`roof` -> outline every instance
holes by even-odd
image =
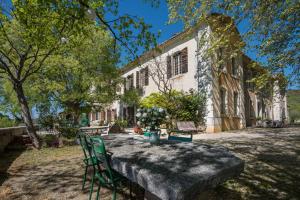
[[[156,47],[144,53],[138,57],[133,61],[129,63],[120,69],[121,71],[121,73],[125,73],[129,71],[138,65],[139,65],[139,63],[151,58],[154,55],[175,43],[176,41],[181,40],[185,38],[192,33],[195,29],[196,28],[192,27],[181,32],[177,33],[171,37],[171,38],[160,44]]]
[[[165,49],[172,45],[176,42],[186,38],[197,30],[200,26],[204,24],[206,22],[201,21],[202,22],[198,22],[195,26],[191,27],[188,28],[174,35],[169,39],[160,44],[156,47],[144,53],[131,62],[130,62],[124,66],[125,67],[120,68],[121,74],[124,74],[131,70],[137,66],[142,62],[144,62],[149,59],[153,57],[156,54],[163,51]],[[213,31],[216,28],[215,23],[211,23],[216,19],[222,23],[228,23],[232,21],[232,18],[228,16],[217,13],[212,13],[207,17],[207,21],[205,21],[211,26]],[[237,29],[235,25],[234,27],[234,31],[238,33],[239,39],[241,39],[241,37],[240,37]]]

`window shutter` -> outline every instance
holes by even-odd
[[[171,60],[171,56],[167,56],[167,77],[168,79],[171,78],[172,74]]]
[[[181,54],[181,72],[183,73],[187,73],[188,71],[188,51],[187,47],[182,50],[180,56]]]
[[[134,87],[134,74],[132,73],[129,77],[130,84],[129,89],[133,89]]]
[[[149,76],[148,65],[145,69],[145,84],[146,86],[149,85]]]
[[[136,73],[136,88],[138,89],[140,86],[140,76],[138,75],[140,75],[138,70]]]
[[[107,110],[107,122],[111,122],[111,110]]]
[[[127,89],[126,87],[127,83],[126,85],[127,81],[125,77],[123,80],[124,93]]]

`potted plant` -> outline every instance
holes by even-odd
[[[147,131],[151,133],[150,136],[150,143],[157,143],[159,140],[159,136],[158,134],[159,128],[161,124],[166,118],[166,112],[164,109],[156,107],[151,107],[153,108],[141,108],[137,110],[137,112],[136,116],[138,120],[138,124],[144,125]]]

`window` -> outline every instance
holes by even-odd
[[[167,59],[167,78],[172,78],[170,77],[189,72],[188,71],[188,50],[189,49],[185,48],[184,49],[178,52],[177,52],[171,56],[168,56]]]
[[[262,117],[262,103],[259,101],[257,101],[257,117]]]
[[[107,122],[111,122],[111,118],[112,118],[111,114],[111,110],[107,110]]]
[[[121,87],[118,85],[116,88],[116,92],[121,92]]]
[[[226,105],[227,107],[226,96],[227,96],[226,91],[224,88],[221,88],[220,91],[220,99],[221,103],[220,101],[221,107],[221,114],[226,114]]]
[[[111,121],[114,121],[112,122],[116,121],[117,117],[117,114],[116,109],[112,109],[111,112],[111,119],[112,117]]]
[[[99,120],[99,113],[97,112],[96,111],[95,116],[96,120]]]
[[[231,60],[232,74],[233,76],[237,76],[237,68],[238,68],[236,60],[233,56]]]
[[[233,95],[234,100],[233,98],[234,110],[234,115],[237,116],[238,114],[238,97],[239,97],[237,92],[234,92],[234,97]]]
[[[104,121],[106,120],[106,115],[105,111],[101,111],[101,120]]]
[[[136,73],[136,88],[139,88],[140,86],[140,73],[138,70]]]
[[[224,71],[225,73],[226,69],[224,62],[223,64],[224,60],[224,49],[225,48],[221,47],[217,50],[217,61],[219,64],[218,66],[220,70]]]
[[[127,76],[126,81],[125,89],[128,90],[133,89],[134,85],[134,77],[132,73],[131,75]]]
[[[255,117],[254,111],[254,107],[253,102],[249,97],[249,107],[250,113],[250,117]]]
[[[179,68],[181,68],[180,64],[181,64],[180,60],[181,61],[180,57],[181,57],[180,53],[178,53],[174,55],[173,58],[173,66],[174,71],[173,73],[175,77],[177,75],[182,72],[181,71]]]
[[[141,87],[149,85],[149,76],[148,67],[143,68],[145,69],[141,69],[140,73],[139,77],[140,75],[139,83]]]

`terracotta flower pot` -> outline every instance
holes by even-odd
[[[143,132],[142,128],[138,127],[140,126],[135,126],[133,130],[134,132],[134,133],[138,134],[142,134]]]

